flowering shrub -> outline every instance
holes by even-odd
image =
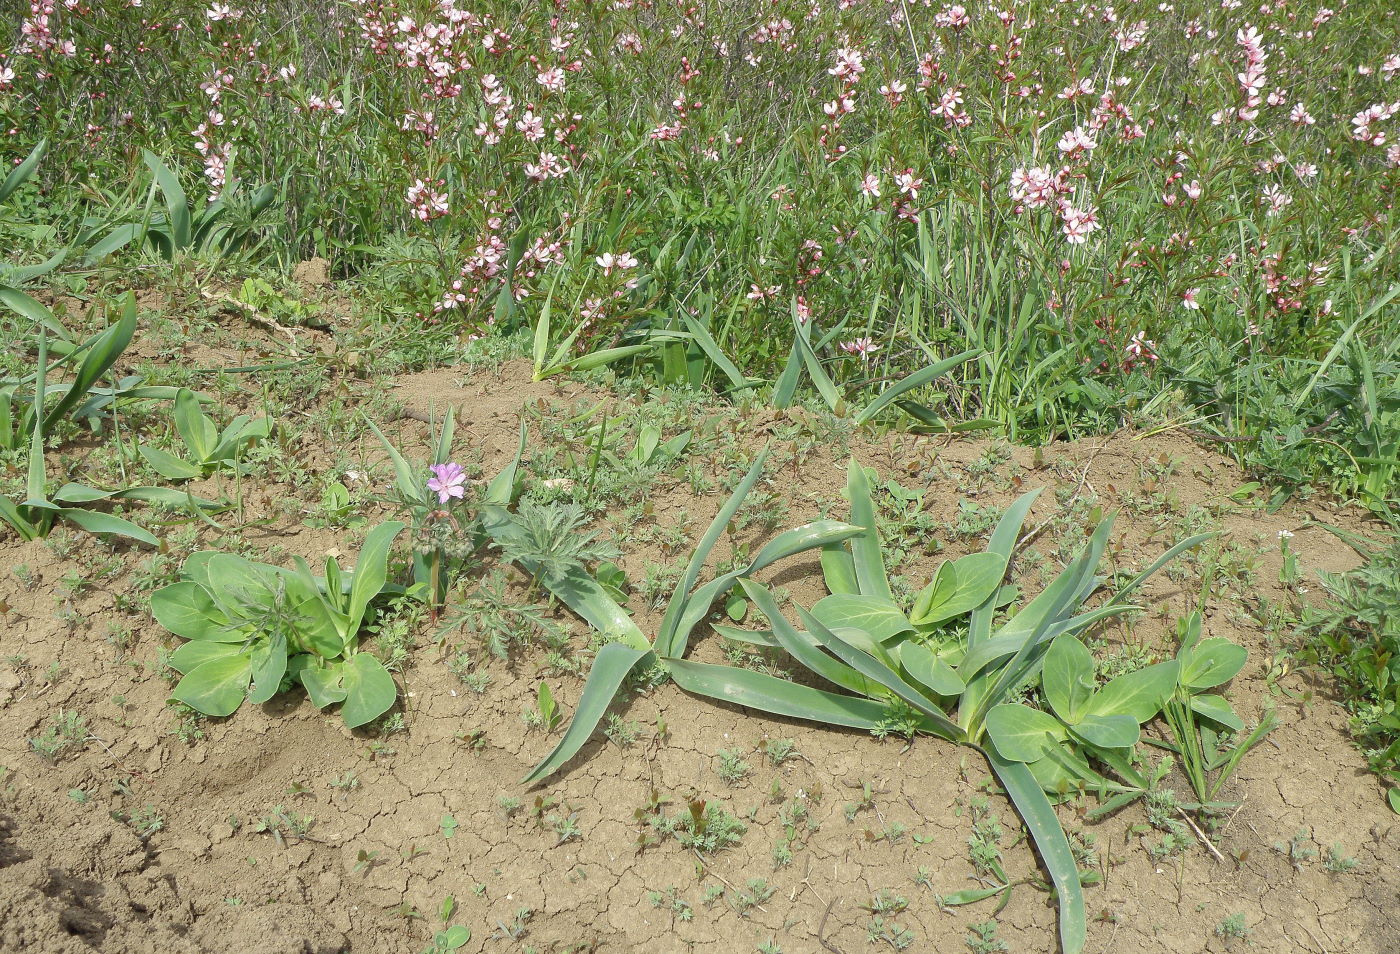
[[[746,374],[773,374],[789,352],[792,316],[825,330],[853,321],[822,353],[861,380],[883,380],[924,357],[919,342],[948,354],[976,344],[990,353],[957,373],[966,413],[995,417],[1012,431],[1055,433],[1096,421],[1079,381],[1091,376],[1125,397],[1185,378],[1192,413],[1209,403],[1205,427],[1237,436],[1261,419],[1281,429],[1320,427],[1339,444],[1364,423],[1328,411],[1276,420],[1265,409],[1289,404],[1279,382],[1310,374],[1341,332],[1381,298],[1400,265],[1391,204],[1400,178],[1400,50],[1383,29],[1387,0],[1318,5],[1189,0],[1154,5],[1035,1],[976,4],[777,0],[755,12],[734,5],[564,0],[528,8],[453,0],[353,0],[334,6],[277,1],[199,4],[183,0],[34,0],[13,19],[13,42],[0,56],[0,106],[7,158],[20,160],[42,134],[54,141],[41,184],[52,203],[89,207],[139,174],[140,149],[159,152],[211,201],[236,183],[280,182],[285,194],[274,243],[283,258],[323,253],[347,271],[395,257],[416,263],[417,321],[473,336],[534,313],[547,293],[581,325],[576,347],[598,350],[682,312],[728,314],[715,338]],[[1379,309],[1355,330],[1358,343],[1382,341],[1395,311]],[[1265,386],[1234,373],[1263,361],[1279,372]],[[1268,436],[1238,450],[1262,462],[1280,443]],[[1011,368],[1026,379],[1010,398],[991,380]],[[1347,468],[1342,451],[1319,469]]]

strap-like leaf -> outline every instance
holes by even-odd
[[[700,663],[689,660],[669,660],[668,667],[675,682],[684,690],[721,701],[778,715],[824,724],[874,730],[887,715],[886,708],[880,703],[867,699],[837,694],[793,683],[770,675],[736,667]]]
[[[882,686],[924,715],[935,728],[930,730],[952,741],[960,741],[963,736],[961,729],[954,723],[928,698],[916,688],[910,685],[894,670],[872,655],[852,645],[824,625],[799,606],[797,610],[802,621],[820,644],[853,669]]]
[[[532,784],[554,773],[579,751],[592,734],[628,675],[642,660],[654,660],[655,656],[650,651],[642,651],[617,642],[605,644],[596,656],[574,714],[573,720],[554,750],[522,779],[522,784]]]
[[[655,643],[657,651],[661,656],[672,657],[680,655],[673,651],[672,644],[689,596],[711,551],[759,478],[768,455],[766,446],[756,457],[748,472],[713,520],[694,552],[685,572],[668,605]]]
[[[897,383],[888,388],[856,415],[856,423],[861,424],[867,423],[889,404],[911,390],[925,385],[942,376],[952,369],[981,354],[980,349],[971,349],[928,366],[907,376]]]
[[[1087,925],[1084,897],[1073,853],[1053,808],[1041,787],[1025,764],[1005,760],[992,749],[986,752],[992,770],[1002,784],[1026,828],[1055,887],[1059,902],[1059,930],[1062,954],[1081,954],[1086,943]]]
[[[864,467],[853,457],[848,466],[847,490],[850,504],[851,523],[863,528],[863,532],[851,539],[850,545],[857,581],[862,595],[878,597],[890,603],[894,602],[883,558],[880,538],[877,530],[875,510],[868,479]]]
[[[177,176],[156,156],[148,150],[143,150],[143,159],[152,172],[166,202],[170,239],[174,247],[173,251],[182,251],[191,247],[192,239],[190,212],[187,198]]]
[[[96,338],[76,373],[73,381],[64,396],[45,414],[44,432],[49,434],[60,419],[80,401],[86,398],[89,388],[109,370],[129,344],[136,329],[137,319],[135,297],[129,292],[123,304],[119,320]]]
[[[742,577],[751,575],[779,561],[814,548],[818,548],[845,540],[859,531],[857,527],[835,521],[821,520],[781,533],[761,549],[759,553],[748,565],[729,572],[697,588],[687,599],[680,619],[671,637],[671,650],[678,658],[685,655],[690,634],[709,612],[710,607]]]
[[[0,185],[0,203],[4,203],[21,185],[30,178],[45,155],[49,141],[45,138],[40,140],[22,162],[12,170]]]

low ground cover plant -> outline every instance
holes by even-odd
[[[382,596],[402,589],[388,582],[390,546],[406,525],[391,520],[369,531],[353,569],[343,571],[335,557],[327,557],[323,576],[314,576],[306,561],[298,559],[292,568],[272,567],[229,553],[201,551],[185,560],[180,581],[158,589],[152,596],[152,611],[160,625],[188,641],[171,655],[169,664],[183,675],[171,695],[205,715],[228,716],[245,701],[264,703],[293,684],[300,684],[318,709],[341,703],[340,714],[348,727],[360,727],[389,711],[398,696],[393,679],[376,656],[360,647],[361,630],[373,616],[373,603]]]
[[[1373,770],[1388,782],[1387,798],[1391,807],[1400,814],[1400,541],[1393,539],[1380,545],[1362,545],[1368,561],[1355,571],[1343,574],[1321,573],[1321,580],[1329,596],[1325,605],[1308,609],[1299,625],[1308,657],[1317,660],[1337,681],[1351,715],[1351,727]]]
[[[830,595],[808,610],[797,607],[803,630],[788,622],[770,591],[751,577],[771,561],[761,558],[689,594],[690,585],[723,526],[751,486],[761,459],[717,518],[694,557],[655,643],[635,645],[623,638],[603,646],[564,739],[524,780],[536,782],[558,770],[586,741],[630,670],[647,658],[687,691],[775,714],[885,734],[929,734],[980,750],[1017,809],[1054,883],[1059,899],[1061,948],[1076,954],[1084,947],[1087,923],[1078,867],[1046,792],[1062,797],[1071,786],[1095,782],[1098,793],[1131,790],[1095,774],[1089,762],[1130,764],[1141,726],[1158,714],[1184,678],[1186,686],[1218,684],[1211,677],[1229,668],[1189,657],[1186,677],[1180,660],[1164,661],[1094,687],[1095,660],[1077,636],[1099,622],[1132,609],[1127,597],[1173,557],[1204,542],[1209,533],[1182,540],[1096,607],[1085,604],[1107,581],[1095,575],[1109,538],[1111,519],[1100,521],[1082,552],[1033,599],[1004,579],[1036,492],[1025,494],[1002,516],[984,552],[945,562],[907,608],[897,604],[886,570],[867,472],[853,459],[846,484],[851,524],[834,524],[819,543],[806,528],[776,538],[822,547],[822,566]],[[840,693],[745,669],[684,659],[690,630],[736,581],[773,628],[760,634],[720,628],[725,635],[780,649]],[[1013,700],[1028,684],[1041,686],[1048,706],[1035,708]],[[591,588],[590,622],[606,633],[608,621],[598,609],[611,603]],[[1200,707],[1224,714],[1207,701]],[[1213,645],[1198,652],[1209,658]]]

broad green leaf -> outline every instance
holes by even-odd
[[[1032,762],[1043,757],[1045,748],[1066,738],[1065,729],[1059,721],[1049,714],[1018,703],[998,705],[990,709],[985,720],[986,731],[997,751],[1006,759],[1018,762]]]
[[[1072,733],[1084,741],[1099,748],[1128,748],[1136,744],[1140,737],[1140,729],[1138,721],[1129,714],[1116,715],[1087,715],[1069,728]]]
[[[231,619],[245,618],[249,611],[244,604],[251,604],[253,612],[273,606],[276,576],[253,562],[235,554],[214,551],[207,554],[197,553],[186,560],[184,572],[191,580],[204,586],[222,612]]]
[[[169,663],[172,668],[183,674],[188,673],[204,663],[214,659],[238,655],[244,652],[243,644],[200,641],[192,641],[184,644],[170,654]]]
[[[1124,714],[1131,716],[1140,724],[1145,724],[1158,712],[1176,687],[1179,666],[1175,660],[1168,660],[1116,677],[1108,682],[1092,697],[1086,711],[1101,716]]]
[[[228,617],[220,610],[207,590],[198,583],[182,581],[159,588],[150,596],[151,610],[156,620],[169,631],[185,639],[228,643],[242,642],[244,634],[230,628]]]
[[[1212,721],[1237,732],[1243,730],[1244,724],[1234,711],[1227,700],[1221,696],[1212,694],[1204,694],[1190,697],[1190,708],[1196,713]]]
[[[1027,766],[1001,758],[994,750],[987,753],[990,765],[1016,809],[1054,885],[1059,901],[1059,927],[1061,954],[1081,954],[1086,943],[1087,921],[1082,888],[1074,856],[1067,839],[1052,806]]]
[[[892,660],[887,662],[870,653],[851,644],[798,606],[797,611],[804,624],[821,645],[846,664],[868,678],[878,683],[925,716],[933,727],[930,731],[952,740],[960,739],[963,733],[934,702],[917,689],[906,682],[894,669]],[[876,648],[880,645],[873,640],[869,640]]]
[[[903,633],[912,632],[914,627],[895,604],[878,597],[861,595],[833,594],[818,601],[811,609],[811,614],[832,629],[847,627],[862,630],[878,641],[885,642]]]
[[[343,669],[343,680],[346,696],[341,712],[345,724],[352,729],[366,724],[388,711],[396,703],[397,689],[390,674],[375,656],[367,652],[360,652],[351,656],[345,663]]]
[[[109,500],[115,497],[118,492],[102,490],[75,483],[71,482],[62,485],[51,497],[54,504],[81,504]]]
[[[926,647],[911,641],[901,643],[897,650],[900,662],[906,673],[917,682],[937,695],[948,696],[960,695],[965,687],[963,681],[953,669]]]
[[[167,452],[142,443],[138,447],[139,453],[159,475],[171,480],[188,480],[198,478],[202,473],[200,469],[192,464]]]
[[[1066,723],[1075,724],[1088,710],[1088,704],[1095,688],[1095,663],[1092,653],[1073,635],[1063,634],[1053,640],[1044,658],[1041,676],[1046,700],[1056,715]]]
[[[650,646],[645,635],[630,614],[612,598],[608,591],[583,568],[574,567],[567,574],[546,576],[543,581],[546,588],[557,598],[602,634],[609,637],[619,639],[638,651],[649,652]]]
[[[197,396],[190,389],[182,388],[177,392],[174,402],[173,414],[177,431],[197,461],[204,462],[209,461],[217,445],[218,434],[214,424],[204,413]]]
[[[334,610],[320,593],[305,597],[303,587],[294,583],[294,577],[290,574],[283,574],[282,578],[286,583],[287,602],[291,612],[298,620],[294,652],[309,651],[325,659],[331,659],[341,656],[346,650],[346,635],[350,626],[348,618]]]
[[[38,301],[18,288],[7,285],[0,285],[0,303],[22,317],[34,322],[36,327],[41,327],[54,335],[57,340],[49,346],[56,352],[61,354],[73,347],[70,342],[71,335],[53,316],[49,309]]]
[[[865,468],[853,457],[848,466],[847,491],[850,505],[851,523],[862,528],[862,532],[851,539],[850,546],[860,593],[894,603],[883,558],[881,543],[877,528],[876,513]]]
[[[124,537],[156,547],[160,545],[159,540],[148,531],[129,521],[111,514],[74,508],[59,508],[58,513],[61,518],[70,522],[90,533]]]
[[[579,751],[592,734],[628,675],[642,660],[655,661],[655,655],[649,651],[643,651],[619,642],[613,642],[603,646],[596,656],[575,711],[573,720],[555,748],[522,779],[522,784],[532,784],[554,773]]]
[[[325,708],[330,705],[345,701],[347,694],[344,684],[344,665],[340,660],[318,666],[312,662],[302,663],[299,675],[302,683],[316,708]]]
[[[1391,787],[1387,792],[1387,801],[1390,807],[1396,814],[1400,814],[1400,787]]]
[[[938,624],[970,612],[998,592],[1008,562],[1006,558],[991,552],[969,554],[955,561],[943,561],[930,583],[917,595],[910,615],[911,621],[920,626]]]
[[[141,223],[129,223],[118,226],[101,239],[89,246],[85,259],[85,263],[90,265],[98,262],[146,234],[146,227]]]
[[[363,619],[366,607],[383,590],[387,577],[387,565],[390,549],[394,540],[405,527],[401,521],[388,521],[377,526],[368,533],[355,566],[350,590],[348,611],[349,625],[356,630]],[[355,633],[347,632],[346,637],[352,637]]]
[[[253,685],[248,694],[249,701],[255,704],[261,704],[271,699],[277,692],[286,669],[288,660],[286,637],[281,633],[273,633],[258,642],[250,655],[250,673]]]
[[[1241,646],[1221,637],[1203,639],[1181,657],[1180,684],[1192,690],[1203,690],[1221,685],[1233,678],[1243,667],[1247,659],[1247,651]]]
[[[245,698],[251,677],[249,657],[245,654],[212,658],[194,668],[181,679],[172,693],[173,697],[205,715],[221,717],[231,715]]]
[[[668,660],[668,667],[675,682],[683,690],[725,702],[774,714],[823,724],[872,730],[888,715],[884,705],[868,699],[842,695],[800,685],[762,673],[736,667],[699,663],[688,660]]]
[[[855,574],[854,563],[845,544],[830,544],[822,548],[820,559],[826,585],[829,592],[834,595],[850,595],[860,593]]]

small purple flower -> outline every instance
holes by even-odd
[[[465,486],[467,479],[462,466],[454,462],[444,464],[432,465],[430,469],[434,475],[427,481],[427,490],[437,493],[440,504],[446,504],[452,498],[461,499],[465,497]]]

